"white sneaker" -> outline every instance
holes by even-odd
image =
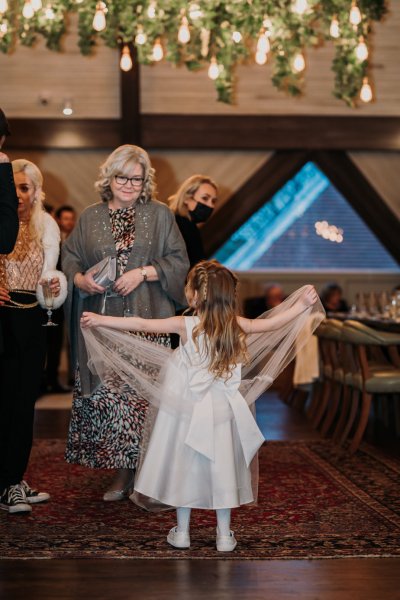
[[[177,548],[190,548],[190,537],[188,532],[178,532],[177,527],[173,527],[170,531],[167,537],[167,542],[171,545]]]
[[[217,527],[216,546],[218,551],[223,552],[229,552],[234,550],[237,544],[237,541],[234,536],[234,532],[230,530],[230,536],[225,536],[220,534]]]
[[[30,504],[34,504],[48,501],[50,499],[50,495],[46,492],[39,492],[36,490],[31,488],[25,480],[21,480],[20,485],[25,493],[27,502]]]

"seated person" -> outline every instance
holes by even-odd
[[[321,290],[320,297],[321,301],[327,313],[345,313],[349,311],[349,307],[347,302],[343,297],[343,292],[341,287],[336,283],[329,283]]]
[[[254,319],[264,312],[278,306],[285,298],[284,292],[281,286],[276,283],[270,283],[265,289],[264,296],[248,298],[244,301],[244,316]]]

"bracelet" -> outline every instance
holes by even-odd
[[[141,267],[140,270],[140,274],[142,275],[143,279],[143,281],[147,281],[147,277],[148,277],[146,269],[143,267]]]

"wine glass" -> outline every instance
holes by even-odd
[[[47,323],[43,324],[43,326],[58,326],[58,324],[52,321],[52,311],[54,304],[54,295],[50,285],[51,283],[51,278],[46,279],[48,280],[43,280],[41,283],[43,290],[44,303],[47,308],[47,313],[48,319]]]

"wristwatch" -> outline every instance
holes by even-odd
[[[143,281],[146,281],[147,279],[147,275],[148,277],[146,269],[143,267],[141,267],[140,270],[140,274],[142,275],[143,279]]]

